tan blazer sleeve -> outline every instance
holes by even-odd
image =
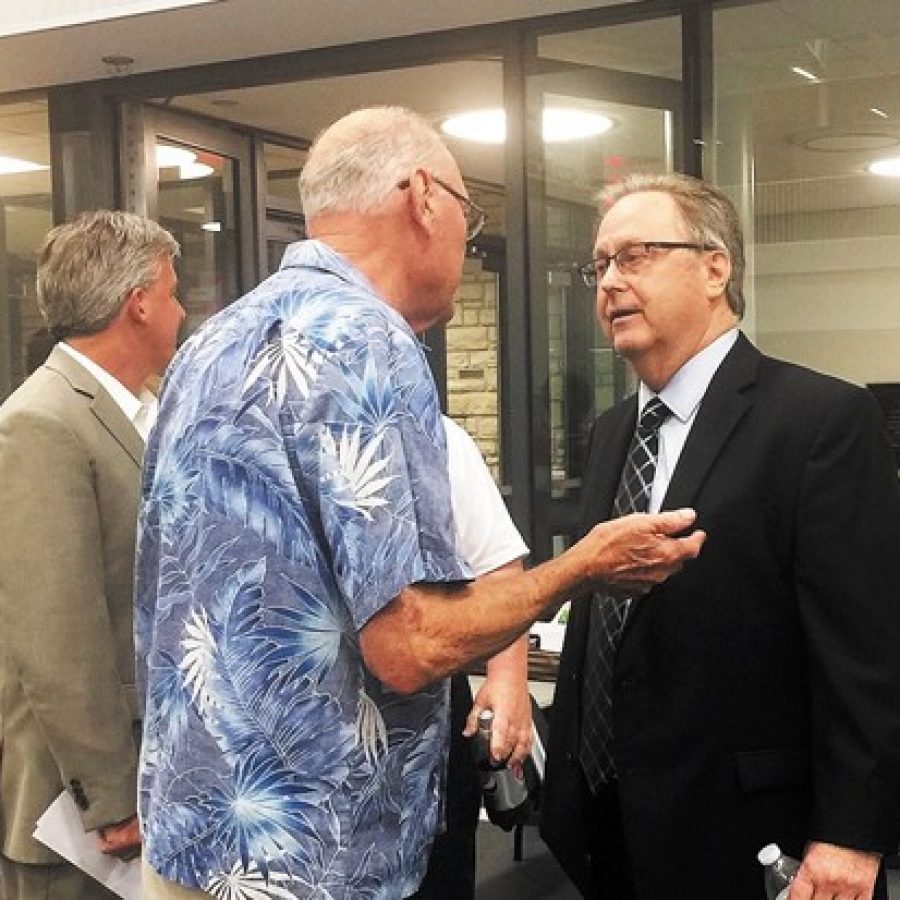
[[[107,528],[127,528],[130,512],[123,521],[108,520],[100,508],[101,485],[108,495],[115,494],[104,453],[125,455],[109,435],[107,449],[85,438],[104,438],[103,430],[74,428],[55,412],[24,410],[5,418],[0,429],[0,483],[4,486],[0,509],[0,628],[7,644],[10,669],[19,682],[23,699],[21,714],[34,716],[39,734],[56,765],[61,783],[72,792],[87,830],[124,820],[136,812],[136,749],[133,733],[133,716],[127,700],[127,686],[133,683],[133,673],[122,672],[122,642],[132,640],[128,630],[131,600],[130,579],[111,579]],[[133,461],[124,458],[121,467],[120,503],[136,497],[139,474]],[[83,416],[91,415],[74,395],[71,401]],[[134,521],[124,544],[133,551]],[[114,564],[130,572],[133,561],[116,560]],[[117,597],[109,596],[109,586],[117,582]]]

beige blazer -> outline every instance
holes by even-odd
[[[51,863],[59,858],[31,837],[36,819],[65,786],[79,807],[86,831],[131,817],[136,811],[137,724],[132,626],[135,537],[143,444],[139,434],[111,397],[83,367],[56,347],[43,365],[0,408],[0,747],[0,847],[7,858],[26,863]]]

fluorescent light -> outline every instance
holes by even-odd
[[[206,177],[214,172],[214,168],[208,164],[197,162],[192,162],[179,166],[179,175],[181,180],[188,180]]]
[[[892,157],[874,161],[867,166],[867,170],[870,174],[889,177],[900,177],[900,157]]]
[[[550,143],[578,140],[603,134],[611,128],[613,123],[611,119],[598,113],[581,110],[561,108],[546,108],[543,113],[543,138],[545,142]]]
[[[29,0],[28,3],[0,3],[0,37],[22,34],[120,18],[145,13],[166,11],[220,0],[68,0],[64,4],[58,0]]]
[[[506,123],[505,112],[501,109],[486,109],[462,113],[448,117],[441,125],[441,130],[451,136],[480,143],[491,144],[504,144],[506,137]]]
[[[543,110],[542,132],[544,141],[548,143],[578,140],[602,134],[610,129],[613,123],[609,117],[592,111],[550,107]],[[448,117],[440,126],[443,132],[454,137],[481,143],[502,144],[506,138],[506,117],[504,109],[495,108],[467,112]]]
[[[222,232],[222,223],[219,221],[210,221],[202,223],[201,228],[206,231],[211,232]]]
[[[186,166],[196,162],[198,156],[192,151],[185,148],[161,144],[156,145],[156,160],[158,168],[170,168]]]
[[[870,112],[881,118],[887,119],[889,117],[887,113],[880,109],[875,107],[870,108]]]
[[[819,82],[821,79],[813,73],[799,66],[794,66],[791,71],[795,74],[813,82]]]
[[[0,175],[25,173],[45,170],[49,168],[47,165],[40,164],[20,159],[10,157],[0,156]]]

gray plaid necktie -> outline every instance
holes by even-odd
[[[582,693],[582,728],[579,757],[590,787],[595,793],[615,776],[616,772],[613,756],[612,678],[618,643],[625,625],[631,598],[598,593],[592,598]],[[628,452],[612,510],[612,518],[647,511],[656,468],[660,426],[672,413],[657,396],[645,404]]]

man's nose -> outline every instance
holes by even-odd
[[[626,285],[620,271],[615,257],[611,257],[605,272],[598,279],[597,285],[598,293],[623,289]]]

